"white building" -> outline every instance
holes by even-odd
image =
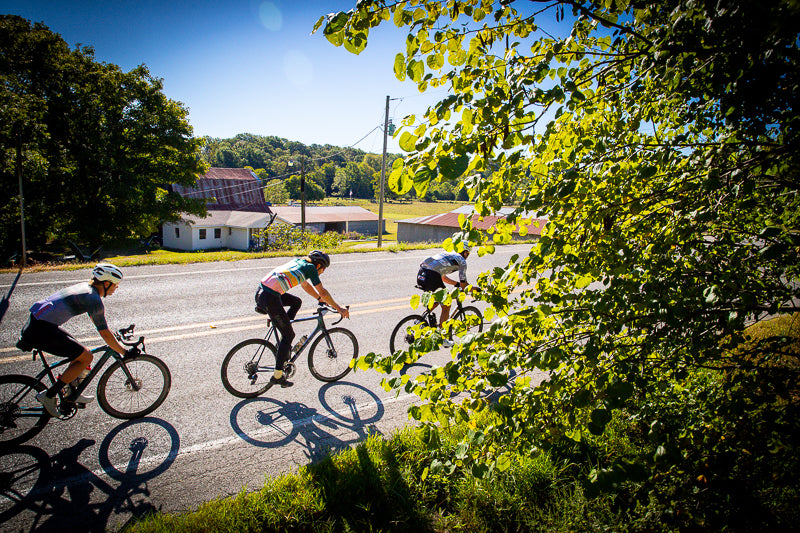
[[[248,169],[212,168],[203,176],[198,178],[196,186],[191,188],[173,184],[173,190],[183,196],[207,199],[208,213],[206,217],[183,215],[180,221],[164,223],[162,229],[163,247],[188,251],[226,248],[242,250],[248,250],[254,242],[254,233],[264,229],[271,223],[275,215],[264,200],[260,179]]]

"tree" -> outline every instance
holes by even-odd
[[[318,201],[325,198],[325,192],[315,181],[306,178],[305,183],[306,201]],[[293,175],[284,181],[284,186],[288,194],[289,198],[297,200],[301,199],[301,182],[300,177],[296,175]]]
[[[161,80],[152,77],[144,65],[125,73],[114,65],[95,62],[91,48],[70,49],[64,41],[41,24],[33,24],[17,16],[0,16],[0,73],[4,82],[0,88],[0,129],[0,170],[3,184],[0,250],[5,255],[19,245],[19,203],[14,170],[16,141],[22,143],[27,235],[32,245],[41,245],[51,238],[74,238],[95,247],[106,240],[150,234],[163,220],[176,219],[181,212],[203,214],[203,204],[169,192],[170,183],[192,185],[205,168],[198,158],[201,142],[193,137],[185,107],[163,95]]]
[[[356,163],[350,162],[343,168],[338,168],[336,171],[333,184],[333,188],[341,197],[348,197],[351,191],[354,198],[373,198],[372,172],[370,168],[363,163]]]
[[[482,335],[465,337],[455,349],[458,358],[420,378],[388,377],[384,384],[418,394],[425,401],[409,409],[431,442],[454,421],[467,421],[488,406],[485,389],[509,387],[493,407],[499,421],[489,428],[470,428],[459,456],[436,462],[442,469],[464,464],[477,474],[508,467],[512,453],[552,448],[567,439],[583,444],[604,433],[610,420],[621,419],[646,429],[643,450],[629,462],[603,466],[592,479],[609,485],[681,471],[703,440],[689,442],[687,435],[706,434],[709,390],[696,377],[706,372],[718,381],[735,368],[757,373],[776,363],[796,338],[781,336],[756,344],[746,342],[745,326],[774,315],[797,315],[800,238],[799,48],[800,5],[791,1],[720,0],[495,2],[476,0],[375,2],[359,2],[355,10],[325,16],[316,24],[330,41],[358,54],[367,44],[369,30],[387,19],[408,30],[407,47],[393,61],[396,77],[415,81],[420,89],[447,87],[449,95],[420,117],[405,117],[399,140],[408,157],[396,160],[388,183],[400,194],[413,188],[422,197],[433,180],[463,181],[479,215],[491,215],[510,197],[520,198],[519,209],[491,235],[479,233],[464,219],[463,231],[447,247],[467,238],[481,255],[510,240],[511,225],[523,211],[550,217],[539,242],[508,265],[479,275],[480,298],[492,304],[486,318],[498,317]],[[407,353],[365,356],[358,364],[390,372],[441,344],[434,332]],[[667,431],[665,404],[681,419],[684,433]],[[689,379],[692,402],[670,400]],[[780,429],[764,428],[774,443],[791,441]],[[538,32],[540,22],[557,24],[561,32]],[[697,490],[697,480],[686,475],[685,486]],[[797,403],[787,402],[780,419]],[[466,401],[451,394],[469,391]],[[789,453],[782,443],[774,453]]]

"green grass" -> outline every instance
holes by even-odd
[[[484,480],[477,480],[461,475],[421,475],[428,463],[428,451],[412,428],[407,428],[387,440],[373,435],[353,448],[333,455],[319,463],[302,467],[297,475],[284,475],[267,481],[261,489],[248,493],[243,490],[237,496],[208,502],[193,512],[178,514],[155,514],[129,525],[125,531],[138,532],[228,531],[233,532],[299,531],[318,532],[369,531],[374,532],[434,532],[457,531],[482,532],[549,531],[582,531],[605,527],[609,530],[625,530],[621,517],[605,499],[595,499],[590,506],[575,481],[563,477],[557,467],[545,456],[521,458],[512,469]]]

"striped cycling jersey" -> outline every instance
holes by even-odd
[[[101,297],[96,289],[89,283],[80,283],[61,290],[34,304],[30,309],[31,314],[36,318],[59,326],[75,316],[87,313],[96,327],[98,331],[108,329],[104,314],[104,306]]]
[[[261,285],[279,294],[282,294],[294,287],[307,280],[311,282],[315,286],[320,284],[318,273],[315,265],[306,261],[302,258],[298,258],[276,268],[269,274],[261,280]]]
[[[458,270],[459,274],[459,278],[462,283],[467,283],[466,271],[467,265],[465,258],[460,254],[453,252],[442,252],[426,259],[420,266],[422,268],[435,271],[441,275],[445,275],[454,272]]]

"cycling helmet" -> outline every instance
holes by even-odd
[[[99,263],[94,268],[92,272],[94,279],[100,281],[109,281],[115,284],[121,283],[123,275],[119,268],[112,264],[108,263]]]
[[[313,264],[322,266],[325,268],[329,267],[330,263],[329,255],[319,250],[315,250],[307,254]]]

